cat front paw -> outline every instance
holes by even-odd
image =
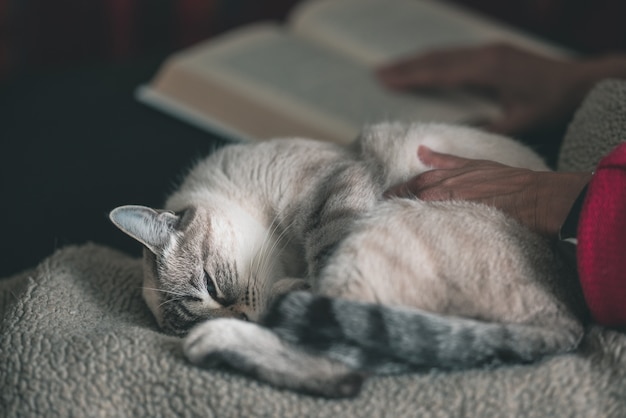
[[[344,364],[286,343],[270,330],[257,324],[229,318],[221,318],[204,322],[193,329],[183,343],[183,347],[186,357],[194,364],[207,368],[224,367],[234,370],[281,388],[285,388],[318,396],[323,396],[332,398],[357,396],[365,376],[354,371]]]
[[[252,332],[249,328],[255,325],[230,318],[222,318],[207,321],[193,328],[184,341],[183,348],[186,357],[194,364],[204,367],[211,368],[226,364],[233,363],[229,359],[234,356],[237,356],[237,351],[247,342],[246,334]]]

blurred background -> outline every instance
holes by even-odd
[[[108,245],[134,255],[139,255],[139,246],[113,227],[107,219],[108,211],[120,204],[160,205],[193,160],[205,155],[221,144],[221,140],[137,103],[132,94],[136,87],[148,81],[168,54],[234,27],[262,19],[283,20],[298,0],[0,0],[0,278],[34,266],[58,247],[91,241]],[[626,49],[626,2],[619,0],[457,0],[456,2],[583,53],[593,54]]]
[[[0,0],[0,73],[5,78],[20,72],[41,70],[87,63],[111,61],[120,62],[149,54],[167,53],[189,45],[235,26],[261,19],[282,19],[296,0],[76,0]]]
[[[39,70],[80,63],[102,61],[122,61],[147,54],[164,53],[184,47],[233,27],[260,19],[283,19],[297,0],[29,0],[0,0],[0,75],[4,78],[21,71]],[[455,0],[460,4],[495,17],[533,33],[586,53],[594,53],[624,48],[624,19],[626,8],[621,0]]]

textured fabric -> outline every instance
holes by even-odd
[[[594,320],[603,325],[626,326],[626,142],[617,147],[614,151],[601,161],[590,183],[579,222],[577,254],[580,280],[587,303]]]
[[[95,417],[290,417],[483,417],[525,417],[582,416],[591,417],[626,416],[626,335],[600,328],[592,328],[577,352],[545,359],[537,364],[460,372],[432,372],[369,379],[362,393],[354,400],[330,401],[278,390],[244,377],[224,371],[201,370],[191,365],[182,356],[179,339],[160,333],[140,296],[141,261],[97,245],[62,248],[35,270],[0,283],[0,417]]]
[[[626,140],[626,80],[609,79],[598,83],[585,99],[583,103],[577,111],[568,128],[560,150],[557,168],[561,171],[594,171],[602,158],[607,155],[619,144]]]

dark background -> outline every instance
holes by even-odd
[[[139,246],[114,228],[107,218],[108,211],[120,204],[142,204],[161,207],[165,197],[192,161],[208,153],[217,142],[212,136],[150,109],[134,100],[133,89],[150,78],[159,60],[145,59],[122,65],[86,67],[18,78],[1,90],[0,99],[2,151],[0,158],[2,185],[0,212],[2,231],[0,238],[0,278],[35,264],[55,249],[70,243],[93,242],[104,243],[138,255]]]
[[[138,103],[133,96],[137,86],[150,80],[165,57],[172,52],[235,26],[259,19],[281,19],[295,0],[229,0],[225,1],[193,0],[170,1],[160,0],[0,0],[0,278],[33,266],[56,249],[69,244],[91,242],[105,244],[135,255],[140,253],[139,245],[119,231],[109,221],[107,215],[112,208],[124,204],[141,204],[160,207],[191,163],[223,143],[215,137]]]
[[[0,0],[0,278],[33,266],[60,246],[90,241],[109,245],[133,254],[139,254],[139,246],[113,227],[107,219],[107,212],[118,205],[131,203],[159,206],[193,161],[223,143],[216,138],[136,102],[133,96],[134,89],[151,78],[164,58],[174,51],[238,25],[265,18],[282,19],[297,0]],[[536,0],[503,2],[498,0],[457,0],[583,52],[596,53],[623,48],[626,44],[626,2],[614,0],[586,1]]]

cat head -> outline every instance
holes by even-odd
[[[115,225],[144,246],[144,271],[143,296],[161,328],[170,333],[183,335],[198,323],[210,318],[231,317],[256,321],[274,297],[281,293],[301,286],[300,280],[280,279],[284,276],[281,266],[272,250],[273,246],[265,228],[252,218],[232,208],[219,208],[191,207],[176,213],[139,206],[121,206],[110,212],[110,218]]]

